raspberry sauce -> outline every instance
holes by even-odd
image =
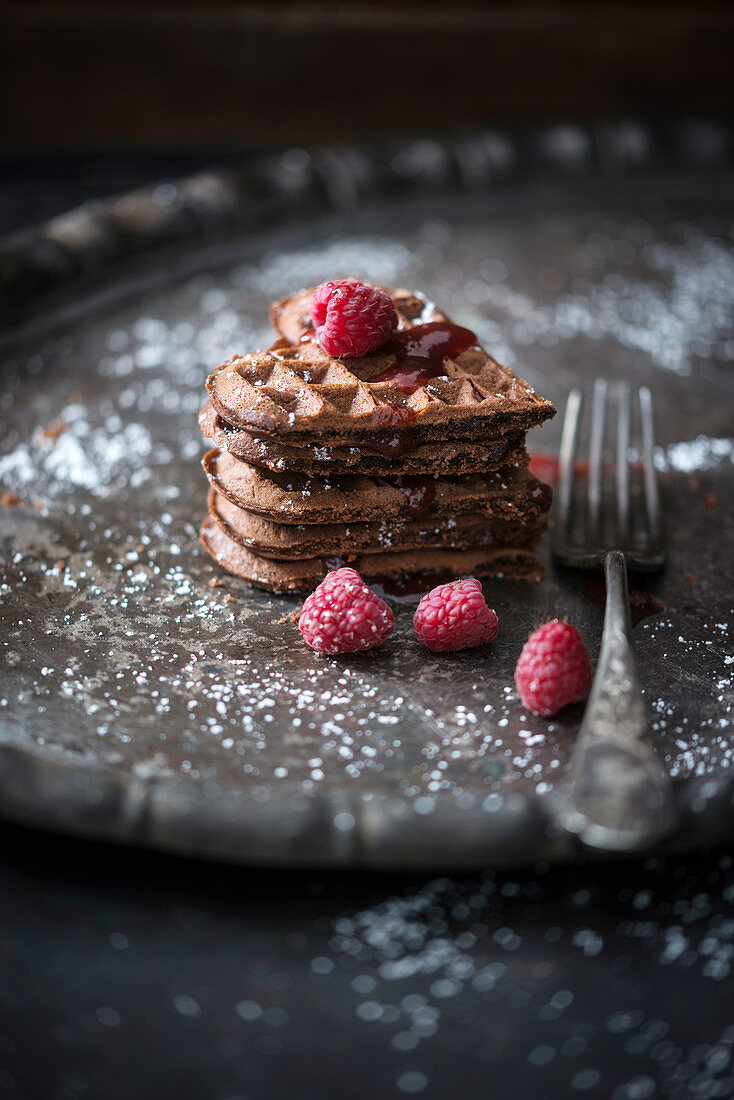
[[[405,493],[407,506],[413,519],[421,519],[431,513],[435,497],[436,489],[435,479],[424,476],[405,478],[400,486],[401,490]]]
[[[644,618],[651,615],[657,614],[666,609],[667,605],[657,597],[638,587],[629,580],[628,585],[631,621],[634,627]],[[606,601],[606,587],[602,573],[591,572],[588,576],[585,587],[585,596],[604,609]]]
[[[525,494],[529,503],[539,506],[541,512],[544,513],[549,510],[552,500],[553,495],[550,486],[536,478],[530,478],[526,484]]]
[[[417,445],[414,432],[410,429],[403,429],[397,428],[393,431],[378,433],[367,443],[361,444],[361,450],[371,453],[377,453],[389,458],[402,456],[413,452]]]
[[[404,428],[415,420],[415,414],[412,409],[401,405],[388,403],[379,406],[373,414],[371,419],[373,427],[398,428]]]
[[[398,457],[414,451],[416,444],[415,434],[408,426],[416,419],[413,410],[405,406],[389,403],[377,407],[371,418],[373,427],[391,429],[376,434],[361,448],[369,452],[382,454],[387,457]]]
[[[559,461],[557,457],[545,452],[536,452],[530,456],[529,469],[531,473],[535,475],[544,482],[555,485],[558,479]],[[581,477],[588,476],[589,466],[587,461],[579,460],[574,463],[574,473]]]
[[[438,585],[451,582],[456,579],[455,573],[445,570],[436,572],[420,571],[402,575],[396,578],[385,578],[375,587],[386,596],[396,601],[417,602],[420,597]]]
[[[396,363],[370,381],[377,382],[391,382],[404,392],[409,394],[413,393],[431,379],[444,374],[444,362],[447,357],[453,357],[470,348],[478,346],[478,340],[475,334],[468,329],[445,322],[433,322],[428,324],[418,325],[395,333],[379,350],[395,357]]]

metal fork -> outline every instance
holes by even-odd
[[[639,463],[633,468],[630,462],[633,419],[632,389],[625,382],[614,387],[600,378],[594,384],[589,435],[588,481],[584,500],[573,492],[583,401],[581,390],[571,390],[567,401],[560,452],[558,500],[555,519],[554,556],[561,565],[587,569],[604,568],[606,584],[606,606],[598,667],[571,760],[570,779],[560,810],[561,823],[591,847],[615,851],[643,849],[671,829],[676,818],[671,780],[651,748],[649,724],[635,665],[628,594],[627,567],[646,572],[658,572],[665,564],[664,534],[654,459],[652,398],[649,389],[641,387],[636,395],[640,426]],[[614,405],[613,390],[616,402],[613,478],[605,466],[605,429]],[[638,485],[640,509],[634,507],[632,484]],[[632,477],[640,470],[641,486]]]

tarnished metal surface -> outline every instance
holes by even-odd
[[[684,825],[673,846],[694,846],[731,830],[732,581],[733,512],[731,365],[734,355],[732,176],[643,177],[615,187],[582,182],[384,206],[200,248],[196,239],[169,269],[191,273],[152,289],[154,256],[141,259],[124,298],[115,296],[128,272],[109,270],[102,297],[74,301],[75,318],[61,330],[26,337],[7,353],[0,416],[0,492],[18,493],[19,504],[2,508],[0,759],[2,812],[21,820],[179,850],[261,862],[463,867],[573,855],[573,839],[549,829],[545,801],[559,790],[582,708],[549,722],[526,714],[513,691],[512,674],[520,646],[534,625],[557,614],[578,624],[596,654],[602,615],[598,588],[571,574],[552,572],[538,588],[488,581],[484,588],[500,619],[500,638],[487,650],[430,656],[412,638],[411,607],[398,606],[396,634],[381,650],[357,657],[322,658],[307,650],[287,616],[297,602],[254,592],[215,568],[195,539],[206,496],[196,419],[206,373],[224,357],[264,342],[268,302],[290,290],[342,272],[422,288],[560,406],[571,383],[587,384],[598,373],[649,385],[656,396],[663,490],[670,531],[670,568],[648,586],[666,609],[642,619],[635,631],[639,669],[652,710],[656,747],[677,781]],[[534,451],[556,451],[561,418],[534,438]]]

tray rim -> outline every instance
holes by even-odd
[[[175,179],[164,179],[99,200],[91,199],[51,219],[0,237],[0,321],[15,320],[24,303],[42,304],[49,292],[79,280],[97,278],[105,269],[144,251],[184,243],[203,235],[264,228],[306,212],[347,213],[378,199],[431,197],[441,193],[493,193],[523,183],[630,177],[655,170],[696,169],[712,172],[734,167],[734,119],[702,117],[555,122],[515,131],[477,128],[446,134],[418,134],[407,138],[269,152],[238,166],[218,167]]]

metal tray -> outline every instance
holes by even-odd
[[[714,123],[656,128],[628,122],[592,129],[560,126],[517,138],[486,132],[384,147],[287,152],[244,169],[197,176],[81,208],[1,245],[0,276],[7,322],[0,410],[0,481],[4,498],[0,564],[0,808],[8,818],[58,830],[234,861],[272,864],[454,869],[583,857],[574,839],[551,825],[581,710],[575,707],[551,723],[526,714],[513,691],[512,674],[521,644],[533,626],[551,616],[568,616],[597,650],[603,599],[595,582],[551,569],[540,587],[488,581],[484,588],[501,621],[500,637],[490,649],[454,655],[429,655],[413,640],[410,606],[398,605],[396,634],[379,652],[325,659],[307,650],[287,616],[298,602],[255,592],[216,569],[196,541],[206,495],[196,417],[207,371],[225,356],[267,340],[267,305],[288,290],[345,272],[422,288],[561,407],[569,387],[600,374],[650,385],[657,398],[661,473],[670,529],[670,568],[648,593],[635,637],[659,751],[674,775],[683,825],[665,846],[679,851],[732,837],[733,515],[731,362],[734,357],[734,182],[731,131]],[[533,451],[555,452],[561,418],[532,437]]]

